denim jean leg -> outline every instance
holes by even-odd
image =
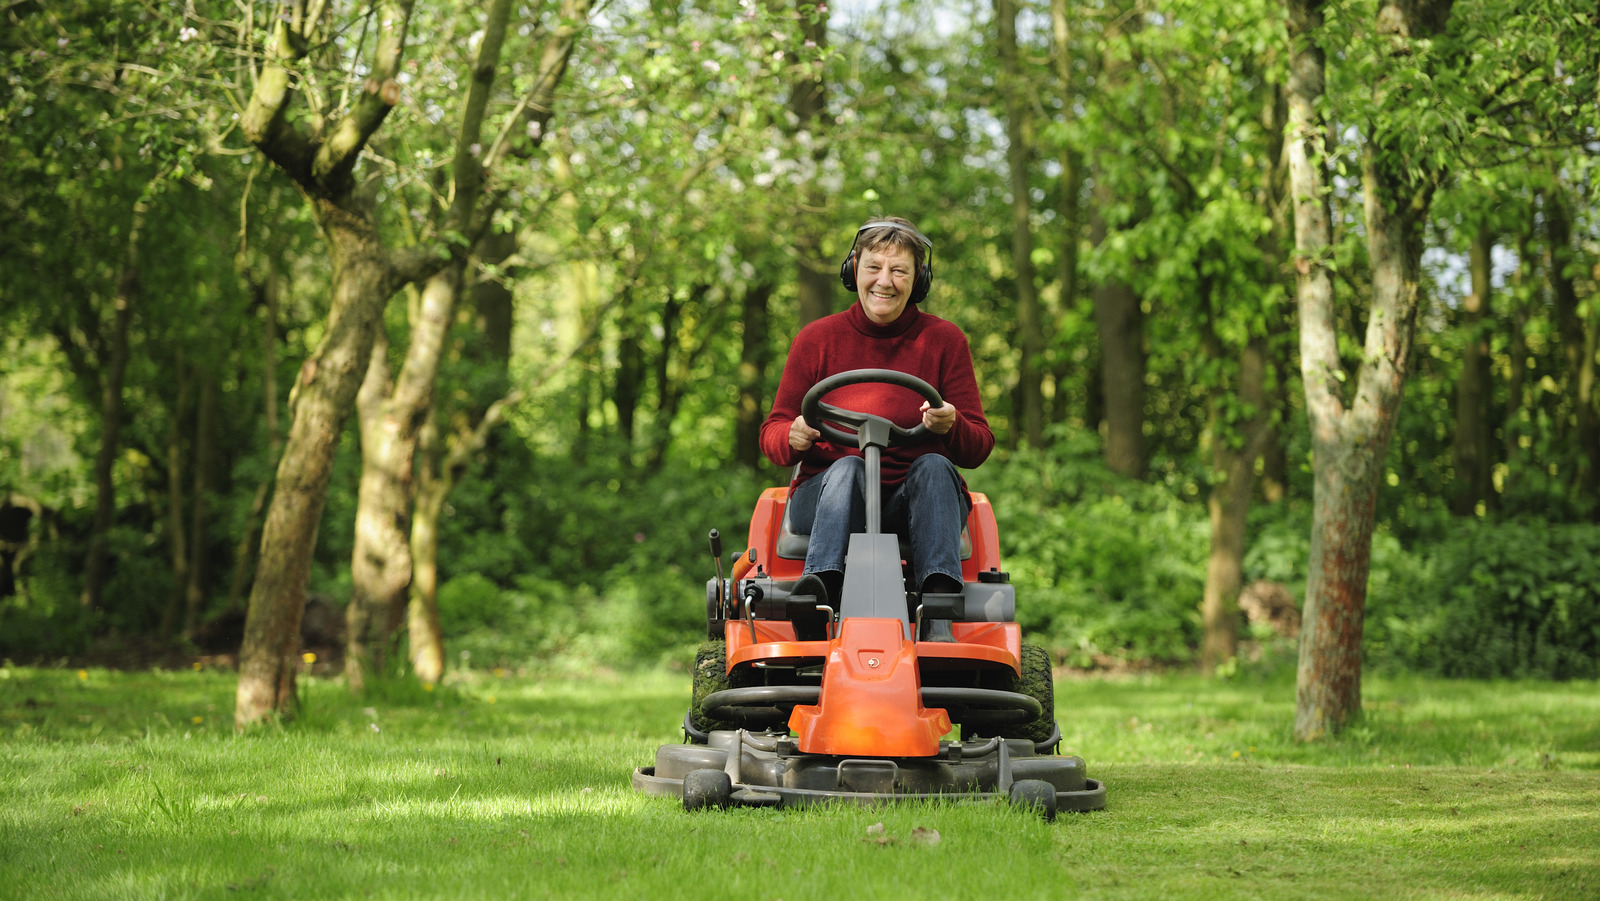
[[[912,548],[914,587],[919,589],[931,574],[939,573],[961,583],[960,533],[970,511],[970,497],[955,465],[943,455],[927,454],[913,461],[904,480],[888,501],[885,513],[886,523],[892,523],[908,537]]]
[[[805,573],[843,572],[850,534],[865,530],[865,516],[863,486],[865,474],[864,461],[858,457],[844,457],[832,464],[829,469],[801,484],[790,496],[789,518],[792,527],[797,533],[810,535],[804,569]]]

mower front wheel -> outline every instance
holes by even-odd
[[[1057,800],[1054,786],[1049,781],[1029,779],[1016,782],[1011,786],[1009,796],[1012,804],[1034,809],[1046,821],[1054,821],[1057,813]],[[687,791],[684,798],[687,806]]]
[[[724,770],[706,769],[697,769],[687,773],[683,781],[682,794],[683,807],[687,812],[710,808],[725,808],[731,803],[732,791],[731,777]]]

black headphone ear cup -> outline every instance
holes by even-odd
[[[840,266],[840,279],[846,290],[853,292],[857,291],[857,285],[855,268],[856,262],[854,248]]]
[[[910,299],[910,303],[919,304],[926,298],[931,289],[932,272],[930,263],[925,262],[918,269]]]

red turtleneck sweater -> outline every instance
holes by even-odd
[[[868,368],[892,369],[917,376],[932,385],[959,412],[951,431],[943,436],[930,433],[919,444],[887,449],[882,456],[882,477],[886,486],[900,483],[913,459],[928,453],[942,453],[960,468],[975,468],[987,458],[995,441],[984,414],[966,337],[958,327],[911,304],[894,323],[879,325],[870,320],[857,302],[845,311],[815,321],[801,330],[793,342],[771,410],[761,429],[760,442],[763,453],[778,466],[801,464],[795,485],[821,472],[842,456],[862,454],[856,447],[839,447],[821,440],[804,454],[789,446],[789,431],[808,389],[823,378],[842,372]],[[921,423],[921,397],[911,390],[877,383],[842,387],[828,395],[826,401],[841,408],[884,416],[906,429]]]

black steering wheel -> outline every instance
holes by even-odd
[[[893,385],[914,391],[935,408],[943,406],[944,402],[936,389],[918,377],[894,370],[878,369],[858,369],[835,374],[815,383],[802,400],[801,412],[807,423],[819,431],[824,439],[836,445],[855,446],[860,444],[865,426],[872,422],[886,428],[888,436],[887,447],[902,446],[918,442],[928,434],[926,426],[920,423],[908,430],[881,416],[841,408],[822,401],[823,397],[837,388],[855,384],[874,383]],[[838,424],[856,429],[856,433],[843,431]]]

